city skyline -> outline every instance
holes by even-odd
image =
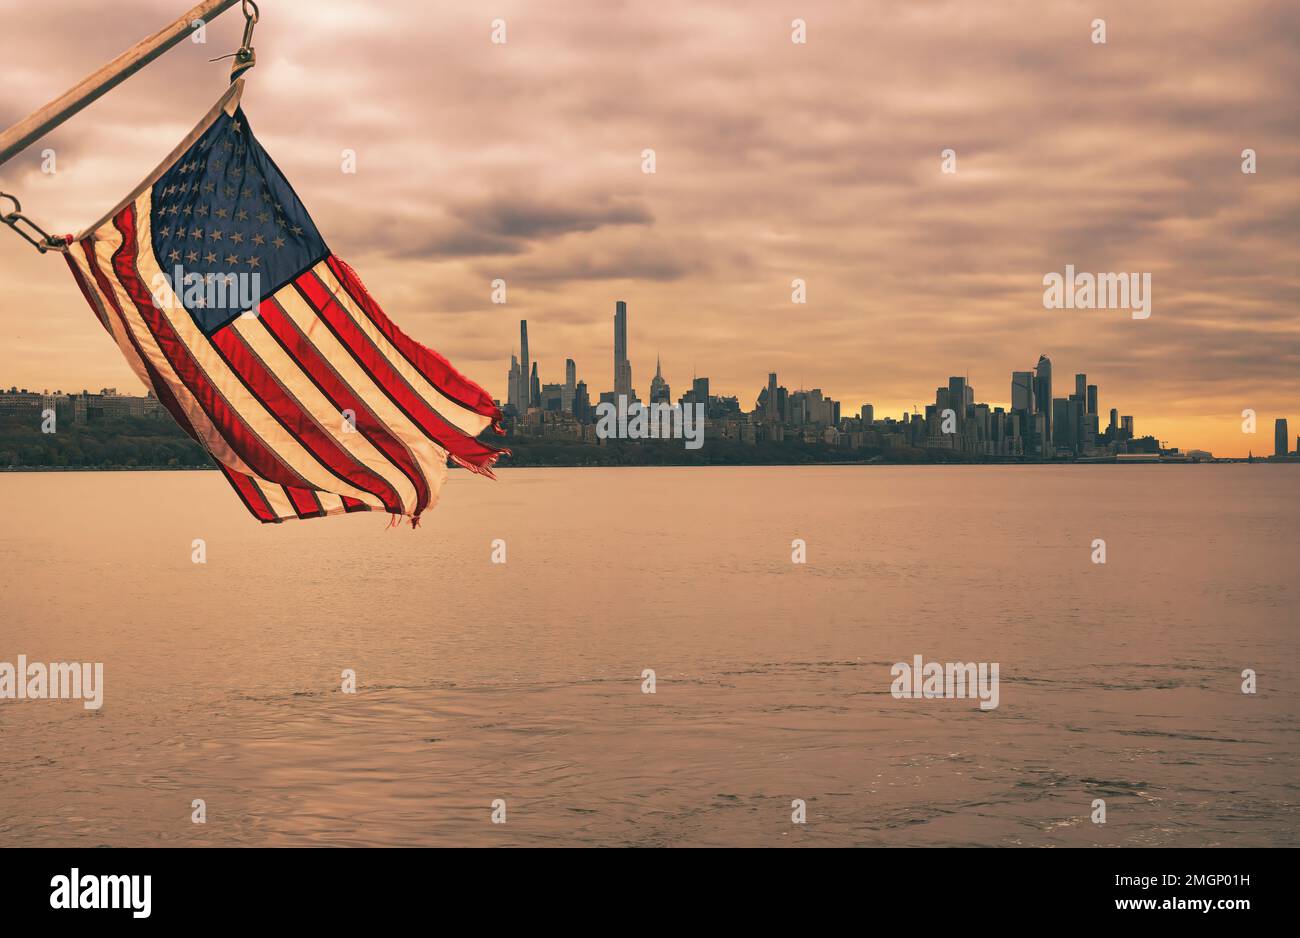
[[[577,378],[578,368],[573,357],[564,358],[564,380],[546,383],[539,358],[531,356],[527,319],[519,320],[519,354],[511,353],[511,366],[505,384],[508,397],[497,399],[509,415],[519,412],[518,402],[526,398],[530,407],[545,409],[549,398],[554,396],[563,412],[573,414],[576,400],[584,401],[588,418],[596,400],[613,401],[621,394],[633,400],[642,400],[635,387],[628,339],[629,315],[627,300],[614,300],[613,327],[613,388],[605,392]],[[1053,423],[1065,413],[1057,406],[1079,400],[1080,410],[1075,423],[1084,416],[1100,418],[1099,385],[1088,381],[1086,373],[1073,373],[1074,391],[1067,397],[1058,396],[1052,382],[1053,363],[1049,355],[1041,353],[1033,371],[1011,371],[1008,397],[990,397],[979,402],[991,409],[1042,414],[1042,427],[1029,427],[1029,433],[1054,442]],[[957,399],[964,405],[974,405],[974,383],[967,374],[948,378],[948,388],[938,387],[934,405],[918,403],[894,413],[868,399],[846,409],[826,393],[825,398],[838,416],[873,414],[876,418],[894,420],[897,413],[905,424],[911,416],[943,406],[945,389],[950,403]],[[1244,438],[1264,437],[1264,446],[1247,445],[1245,454],[1221,452],[1214,455],[1231,458],[1300,454],[1300,436],[1292,450],[1287,417],[1255,414],[1255,433],[1241,432]],[[770,371],[750,407],[745,390],[716,396],[735,399],[741,412],[766,418],[777,387],[779,371]],[[671,383],[662,375],[662,353],[656,350],[655,373],[648,386],[645,401],[671,403]],[[71,396],[91,394],[126,398],[114,387],[104,387],[98,392],[63,390],[45,383],[21,388],[22,394]],[[1109,432],[1119,429],[1130,439],[1149,436],[1135,431],[1135,416],[1109,407]],[[700,376],[696,367],[682,401],[690,399],[692,392],[707,401],[710,396],[710,375]],[[1207,445],[1148,434],[1162,446],[1180,450],[1213,452]],[[820,396],[828,390],[818,385],[806,387],[801,377],[797,393],[812,392]],[[1273,420],[1273,442],[1267,446],[1267,421]],[[0,381],[0,393],[12,394],[20,389],[17,383],[5,390]],[[1035,403],[1047,399],[1053,405],[1039,411]],[[1095,439],[1100,430],[1099,419],[1090,424]]]
[[[1287,40],[1294,7],[1264,0],[1187,11],[1173,0],[1157,0],[1137,11],[1010,3],[883,5],[871,11],[811,0],[795,12],[770,1],[708,11],[674,0],[650,6],[572,3],[551,11],[506,0],[492,13],[510,22],[509,43],[492,45],[488,15],[470,5],[449,5],[430,19],[414,1],[283,8],[258,26],[258,42],[276,53],[260,67],[297,75],[324,58],[338,64],[329,89],[298,81],[254,82],[247,90],[256,133],[331,235],[331,248],[367,273],[369,289],[402,325],[504,401],[500,358],[520,319],[581,365],[589,384],[607,386],[609,296],[645,312],[627,327],[633,374],[644,388],[660,348],[667,382],[684,388],[697,365],[719,387],[747,390],[772,370],[893,414],[922,402],[935,362],[978,383],[1029,368],[1045,348],[1061,363],[1087,363],[1155,436],[1244,457],[1257,440],[1240,432],[1242,409],[1300,421],[1300,326],[1296,319],[1297,58]],[[236,47],[241,25],[235,16],[211,24],[206,45],[184,43],[0,170],[0,184],[51,232],[80,231],[155,166],[225,81],[206,60]],[[68,296],[61,262],[8,235],[0,240],[0,307],[8,312],[0,347],[0,374],[7,385],[137,386],[77,295]],[[124,0],[111,16],[95,4],[23,9],[22,36],[1,66],[0,119],[17,120],[138,39],[138,25],[175,16],[167,0]],[[1044,309],[1042,277],[1066,269],[1151,273],[1151,318],[1134,321],[1126,310]],[[1107,17],[1109,42],[1090,42],[1092,17]],[[808,44],[790,42],[790,19],[807,20]],[[1187,61],[1196,62],[1196,82],[1170,83]],[[356,174],[340,172],[342,150],[356,151]],[[1257,153],[1258,172],[1243,175],[1241,152]],[[792,280],[805,281],[807,303],[791,303]],[[509,288],[504,305],[490,299],[498,278]],[[941,171],[944,150],[954,151],[956,173]],[[43,172],[45,149],[56,154],[57,173]],[[642,171],[645,149],[656,153],[655,173]]]
[[[868,424],[874,419],[910,421],[914,415],[924,414],[931,423],[948,405],[956,408],[963,422],[969,407],[982,406],[988,411],[1025,414],[1023,432],[1034,440],[1024,452],[1043,452],[1044,440],[1050,450],[1074,448],[1076,457],[1085,455],[1100,441],[1154,439],[1159,447],[1190,452],[1213,452],[1196,441],[1170,440],[1138,429],[1137,416],[1115,407],[1101,408],[1100,383],[1091,381],[1087,372],[1074,372],[1072,393],[1057,393],[1068,387],[1064,380],[1053,386],[1053,360],[1043,352],[1032,371],[1011,371],[1008,397],[991,396],[977,401],[971,375],[949,376],[947,386],[938,386],[932,401],[891,413],[868,399],[846,409],[821,386],[805,387],[801,379],[797,392],[779,386],[783,394],[811,392],[833,409],[834,417],[817,418],[824,424],[838,425],[843,417],[860,414]],[[579,398],[583,403],[574,411],[576,362],[565,357],[565,383],[539,382],[540,359],[532,359],[533,389],[524,407],[519,406],[524,397],[515,393],[519,364],[513,352],[507,385],[512,396],[502,403],[509,417],[520,416],[530,408],[578,415],[580,421],[591,419],[590,405],[596,400],[614,402],[621,396],[650,403],[672,403],[671,383],[662,376],[662,352],[656,351],[655,374],[643,399],[633,384],[628,341],[629,310],[626,300],[615,300],[613,343],[613,388],[591,393],[586,381],[577,382]],[[765,421],[785,421],[785,399],[778,397],[779,371],[768,371],[766,381],[750,405],[747,391],[717,395],[736,401],[739,412]],[[1254,415],[1255,433],[1246,433],[1243,414],[1242,435],[1258,437],[1269,418],[1274,420],[1274,443],[1257,453],[1251,445],[1245,455],[1259,456],[1300,454],[1300,437],[1291,450],[1286,418]],[[681,403],[710,398],[710,378],[694,369],[688,391],[678,397]],[[520,320],[520,336],[526,365],[528,356],[528,321]],[[1060,422],[1068,422],[1068,432],[1057,433],[1053,426]],[[1220,453],[1224,457],[1237,458],[1236,453]]]

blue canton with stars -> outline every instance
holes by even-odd
[[[152,188],[152,244],[158,263],[187,311],[205,334],[209,336],[325,258],[329,252],[309,215],[279,169],[254,138],[241,109],[231,116],[224,112],[185,154],[162,175]],[[182,283],[176,282],[176,267],[181,268]]]

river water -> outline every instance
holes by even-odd
[[[454,471],[441,503],[415,532],[367,514],[266,526],[254,523],[215,471],[0,474],[0,661],[103,662],[103,707],[90,711],[76,700],[0,700],[0,843],[47,845],[1300,845],[1300,616],[1300,472],[1290,465],[1174,466],[678,468],[501,470],[496,483]],[[999,664],[999,706],[983,711],[973,699],[894,698],[891,664],[923,660]],[[1257,693],[1242,693],[1244,670],[1256,672]],[[341,691],[344,670],[356,673],[356,694]],[[806,563],[792,563],[794,540],[803,540]]]

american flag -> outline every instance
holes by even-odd
[[[489,477],[500,451],[477,439],[489,425],[499,431],[501,414],[488,392],[456,371],[440,354],[411,339],[388,318],[349,266],[331,253],[293,189],[252,134],[239,103],[243,80],[236,82],[174,152],[117,208],[70,242],[65,256],[84,296],[133,369],[185,431],[208,451],[253,516],[264,523],[378,509],[416,523],[437,500],[449,461]]]

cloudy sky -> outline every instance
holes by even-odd
[[[560,381],[569,356],[594,393],[611,388],[613,301],[627,300],[634,385],[644,395],[658,353],[676,395],[696,371],[749,408],[771,369],[788,388],[820,387],[851,411],[870,401],[880,416],[927,404],[949,374],[968,374],[978,400],[1007,404],[1011,372],[1051,356],[1061,397],[1079,370],[1100,386],[1101,409],[1135,415],[1138,432],[1226,455],[1272,452],[1272,418],[1285,415],[1300,434],[1300,323],[1297,318],[1300,205],[1300,8],[1291,0],[893,2],[476,2],[264,0],[244,107],[255,132],[297,189],[333,250],[353,264],[394,319],[500,397],[522,317],[544,381]],[[59,232],[78,231],[120,200],[190,128],[223,90],[228,64],[206,61],[237,46],[243,19],[233,10],[209,26],[206,45],[185,43],[0,170],[0,189],[18,193],[28,213]],[[56,256],[42,256],[0,229],[0,384],[56,389],[140,388]],[[13,123],[178,13],[185,0],[57,0],[41,4],[0,3],[0,125]],[[1135,321],[1126,310],[1045,310],[1042,277],[1069,264],[1082,271],[1151,273],[1152,316]],[[1258,411],[1259,434],[1241,433],[1242,409]],[[792,279],[807,281],[807,304],[791,304]],[[1243,149],[1257,151],[1258,173],[1241,173]],[[491,303],[493,279],[507,281],[508,303]],[[42,149],[54,149],[57,173],[41,173]],[[955,150],[957,173],[941,172],[941,151]],[[341,172],[343,150],[356,151],[357,173]],[[806,44],[790,41],[795,18],[806,21]],[[495,18],[506,21],[506,43],[491,42]],[[1106,44],[1091,42],[1096,18],[1105,19]],[[655,150],[656,173],[642,172],[645,149]]]

